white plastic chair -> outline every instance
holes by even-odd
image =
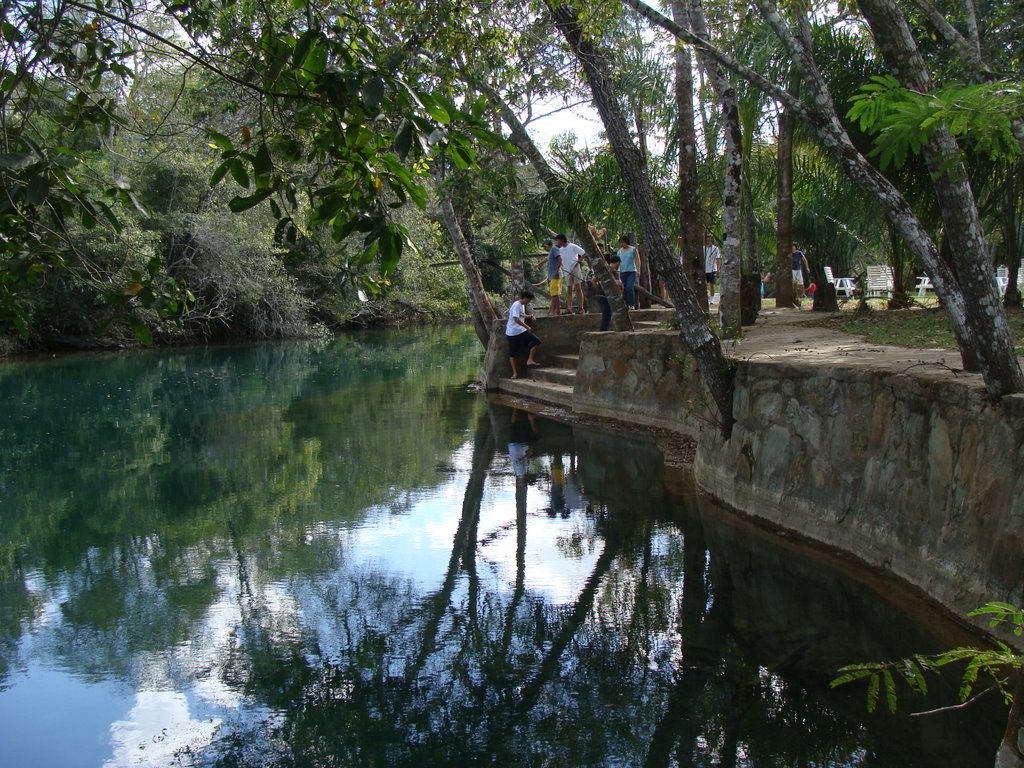
[[[1003,295],[1007,289],[1009,282],[1009,270],[1007,266],[1001,266],[997,268],[996,275],[997,284],[1000,295]]]
[[[876,298],[881,297],[888,298],[892,298],[894,283],[892,270],[890,266],[875,265],[869,265],[867,268],[867,275],[866,298]]]
[[[845,277],[835,278],[831,267],[825,265],[824,271],[827,281],[835,286],[837,296],[843,295],[846,299],[852,297],[856,286],[855,280],[850,277]]]

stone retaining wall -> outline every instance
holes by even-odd
[[[685,354],[677,333],[626,334],[589,334],[583,341],[573,410],[682,430],[699,437],[694,471],[697,488],[735,509],[845,551],[910,583],[960,615],[992,599],[1022,605],[1024,582],[1024,395],[1007,397],[997,406],[990,405],[979,387],[944,376],[879,370],[864,366],[818,365],[782,360],[737,360],[734,431],[727,443],[709,421],[707,400],[691,357]]]

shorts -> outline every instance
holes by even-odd
[[[550,295],[555,296],[561,293],[562,289],[562,285],[563,281],[562,278],[549,278],[549,291]]]
[[[583,274],[582,269],[577,266],[571,270],[567,274],[567,279],[569,283],[583,282],[584,278]]]
[[[540,345],[541,341],[537,336],[530,332],[526,332],[512,336],[506,335],[508,342],[510,357],[517,357],[535,347]]]
[[[792,280],[795,285],[804,286],[803,277],[803,273],[801,269],[792,269]]]
[[[707,285],[715,285],[716,281],[717,272],[705,272],[706,280]]]

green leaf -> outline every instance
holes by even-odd
[[[871,674],[867,694],[867,708],[869,712],[873,712],[876,710],[878,702],[880,686],[880,677],[877,673],[872,675]]]
[[[319,33],[317,29],[309,29],[297,41],[293,52],[292,61],[294,66],[298,67],[302,67],[311,45],[317,37]]]
[[[401,232],[396,230],[393,226],[388,226],[381,235],[380,242],[380,252],[381,256],[380,271],[381,277],[385,278],[392,274],[400,260],[404,244],[404,238]]]
[[[271,156],[266,144],[261,144],[258,149],[253,159],[253,167],[256,179],[257,186],[266,186],[273,173],[273,164]]]
[[[228,172],[230,168],[231,160],[229,160],[221,163],[214,171],[209,181],[209,186],[212,187],[216,186],[224,177]]]
[[[37,205],[43,202],[46,198],[50,189],[50,182],[44,171],[33,175],[26,188],[23,198],[23,202],[28,205]]]
[[[893,676],[890,670],[887,669],[883,671],[883,676],[885,687],[886,700],[890,713],[895,713],[897,708],[897,699],[895,681]]]
[[[229,201],[229,209],[236,213],[247,210],[259,204],[273,194],[273,190],[268,188],[258,189],[253,195],[245,197],[236,197]]]
[[[413,143],[414,135],[414,127],[412,122],[407,119],[403,119],[395,136],[394,145],[395,151],[399,158],[404,161],[408,155]]]
[[[114,213],[110,206],[103,202],[98,202],[98,206],[106,219],[116,233],[120,234],[123,228],[121,222]]]
[[[230,161],[229,169],[232,176],[238,185],[247,188],[250,186],[250,179],[244,162],[241,158],[237,157]]]
[[[367,111],[370,116],[375,116],[379,114],[385,91],[385,84],[382,78],[378,76],[374,76],[365,83],[362,89],[362,102]]]
[[[445,107],[433,95],[424,93],[419,95],[424,107],[431,116],[439,123],[443,125],[447,125],[451,123],[451,115]]]
[[[225,151],[234,151],[234,146],[232,141],[226,136],[218,132],[210,131],[208,136],[215,148]]]
[[[153,339],[150,329],[144,324],[137,320],[133,319],[129,321],[133,333],[140,342],[147,347],[153,345]]]

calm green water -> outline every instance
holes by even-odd
[[[933,718],[865,714],[863,689],[831,691],[827,684],[840,664],[938,647],[947,640],[918,630],[924,615],[916,606],[893,606],[876,590],[833,569],[831,561],[746,527],[714,507],[668,494],[658,449],[646,440],[528,417],[465,391],[481,355],[468,329],[349,336],[330,346],[288,344],[5,363],[0,374],[0,766],[713,766],[990,766],[1005,714],[998,706]]]

